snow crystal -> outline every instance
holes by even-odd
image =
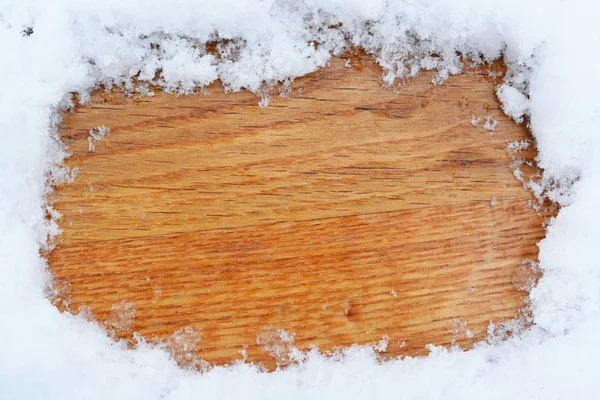
[[[517,268],[513,274],[511,281],[517,290],[525,291],[530,292],[535,286],[541,274],[541,271],[538,263],[530,260],[524,260]]]
[[[264,108],[268,106],[269,102],[269,96],[268,92],[266,92],[261,94],[261,99],[258,103],[258,106],[262,108]]]
[[[95,150],[95,146],[97,142],[103,139],[106,135],[110,135],[110,128],[108,128],[104,126],[99,126],[99,127],[91,129],[89,132],[88,141],[88,151],[91,152]]]
[[[474,336],[471,331],[467,327],[467,321],[461,318],[453,318],[451,322],[450,330],[452,334],[452,342],[455,346],[460,334],[464,334],[465,337],[470,339]]]
[[[526,150],[530,148],[531,144],[531,142],[527,140],[523,140],[519,141],[512,141],[508,142],[507,149],[508,153],[515,153],[517,152]]]
[[[293,345],[295,335],[284,330],[273,326],[265,326],[259,333],[256,338],[256,344],[260,346],[261,349],[273,357],[276,361],[278,366],[286,366],[293,362],[299,362],[305,360],[305,355]]]
[[[389,344],[389,336],[385,335],[383,335],[381,340],[380,341],[377,345],[373,346],[373,348],[376,352],[383,353],[381,352],[386,352]]]
[[[201,367],[203,363],[198,357],[198,352],[201,347],[201,343],[203,336],[201,332],[197,331],[192,326],[186,326],[185,328],[178,330],[170,336],[166,343],[166,347],[176,361],[181,365],[185,367]]]
[[[490,131],[490,134],[493,134],[498,124],[498,121],[494,119],[490,116],[486,116],[485,121],[485,123],[483,127],[486,130]]]
[[[288,97],[291,94],[292,90],[292,80],[288,79],[286,79],[279,88],[279,97],[284,98]]]
[[[123,301],[112,305],[110,313],[109,323],[112,328],[119,330],[129,330],[133,328],[135,317],[136,309],[134,304],[123,300]]]
[[[522,171],[518,168],[517,168],[513,170],[513,174],[517,180],[523,182],[524,180],[523,175],[524,175]]]

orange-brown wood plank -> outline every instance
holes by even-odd
[[[74,182],[56,188],[62,234],[48,261],[56,280],[69,288],[61,293],[73,312],[84,306],[116,337],[128,339],[137,331],[150,340],[164,340],[183,363],[197,357],[218,365],[241,358],[239,351],[246,348],[247,360],[273,365],[272,345],[278,328],[295,335],[294,345],[303,350],[314,344],[323,350],[354,344],[375,344],[385,335],[389,338],[388,355],[426,354],[426,344],[449,345],[455,343],[468,347],[485,336],[490,320],[498,322],[517,316],[528,295],[513,285],[515,271],[524,260],[537,260],[537,242],[544,236],[543,217],[527,206],[531,196],[514,176],[510,163],[515,158],[533,159],[534,149],[512,154],[506,151],[508,141],[529,139],[526,130],[503,115],[494,94],[494,84],[481,72],[471,71],[451,78],[442,86],[432,86],[429,72],[392,91],[380,83],[381,70],[367,58],[355,57],[350,68],[337,58],[326,68],[295,81],[291,93],[283,99],[273,93],[267,108],[258,107],[256,94],[224,92],[216,83],[206,93],[183,97],[160,94],[145,98],[130,98],[118,93],[93,95],[91,104],[65,116],[62,136],[73,155],[68,165],[81,169]],[[104,124],[111,133],[89,150],[88,131]],[[483,129],[486,115],[499,122],[494,133]],[[471,123],[473,116],[482,120],[476,127]]]

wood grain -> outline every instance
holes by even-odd
[[[244,349],[248,361],[263,362],[269,368],[288,361],[283,353],[292,345],[304,350],[315,344],[324,351],[353,344],[377,344],[385,334],[390,339],[386,356],[427,354],[426,344],[469,346],[485,337],[490,320],[500,322],[517,316],[528,294],[515,288],[515,273],[526,260],[536,261],[544,216],[527,206],[532,197],[515,177],[509,164],[519,158],[533,160],[535,149],[513,153],[506,151],[508,141],[530,139],[525,129],[504,117],[494,94],[494,84],[482,71],[469,71],[449,79],[443,86],[433,86],[428,72],[393,90],[382,88],[381,71],[369,58],[353,57],[349,69],[341,59],[333,59],[330,66],[296,81],[285,99],[272,90],[269,107],[259,108],[257,95],[249,93],[224,93],[217,83],[206,92],[180,98],[164,94],[134,99],[119,92],[94,94],[91,104],[65,116],[62,137],[73,154],[68,166],[81,169],[74,182],[57,187],[57,203],[63,233],[48,261],[56,280],[60,306],[76,313],[83,305],[115,338],[130,339],[135,331],[152,340],[162,340],[181,363],[187,365],[200,358],[218,365],[242,358],[239,352]],[[111,132],[89,152],[88,131],[104,124]],[[486,115],[499,121],[494,133],[483,129]],[[482,118],[478,126],[471,125],[472,116]],[[283,332],[295,334],[293,345]]]

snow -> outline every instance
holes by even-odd
[[[600,331],[600,170],[600,75],[598,71],[600,31],[595,20],[600,4],[588,1],[381,0],[267,0],[177,1],[139,0],[71,1],[4,0],[0,6],[0,83],[0,304],[0,397],[4,399],[101,399],[274,398],[565,399],[595,398],[600,389],[596,368],[600,353],[597,336]],[[388,85],[402,82],[424,69],[437,69],[436,85],[462,68],[458,52],[475,63],[504,57],[509,66],[507,78],[497,91],[506,113],[518,120],[525,117],[534,135],[543,172],[540,192],[565,206],[547,228],[547,237],[539,243],[539,267],[544,274],[530,294],[531,328],[490,326],[490,339],[469,351],[431,347],[430,356],[379,363],[373,347],[354,347],[330,357],[311,351],[301,364],[268,375],[244,362],[199,373],[178,367],[163,348],[143,341],[133,351],[114,341],[82,311],[82,315],[61,314],[47,299],[50,276],[40,251],[59,230],[55,223],[46,220],[48,183],[74,176],[59,166],[66,153],[56,134],[60,111],[70,107],[72,91],[83,101],[96,83],[121,84],[133,90],[134,76],[180,94],[220,78],[228,90],[247,89],[258,92],[271,84],[314,71],[347,46],[361,46],[384,67],[383,81]],[[204,42],[222,40],[218,58],[205,52]]]
[[[483,127],[484,129],[489,131],[491,135],[492,134],[493,134],[498,124],[498,121],[494,120],[491,116],[486,116],[485,123]]]
[[[509,141],[507,144],[507,148],[506,148],[509,153],[514,153],[525,150],[529,149],[532,143],[528,140],[522,140],[520,141]]]
[[[127,330],[132,328],[134,323],[136,310],[133,303],[122,300],[120,303],[113,304],[111,308],[110,317],[108,322],[114,329],[123,330]]]
[[[528,108],[528,100],[524,94],[514,87],[503,84],[498,88],[497,93],[498,97],[503,104],[503,110],[505,114],[511,117],[516,121],[520,123],[523,121],[523,117]]]
[[[106,127],[104,125],[94,128],[89,131],[88,142],[88,151],[92,153],[95,149],[95,146],[97,142],[103,139],[106,135],[110,135],[110,128]]]

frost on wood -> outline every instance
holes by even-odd
[[[450,324],[450,330],[452,333],[452,342],[453,346],[456,346],[457,342],[461,335],[464,335],[464,338],[470,339],[474,336],[470,329],[467,328],[468,322],[461,318],[453,318]]]
[[[516,269],[511,279],[512,282],[515,288],[518,290],[529,292],[534,288],[538,281],[542,273],[538,263],[530,260],[526,260],[521,263]]]
[[[507,147],[507,151],[510,153],[515,153],[517,152],[526,150],[530,148],[531,144],[532,143],[528,140],[523,140],[519,141],[512,141],[508,142]]]
[[[298,362],[304,359],[304,354],[294,346],[294,335],[274,326],[265,326],[258,334],[256,338],[256,344],[260,346],[261,349],[271,355],[276,361],[278,366],[285,366],[293,362]]]
[[[181,365],[187,367],[202,367],[203,363],[198,357],[198,353],[201,349],[201,343],[203,336],[201,332],[197,331],[190,326],[176,331],[166,342],[166,347],[176,361]]]
[[[131,330],[134,324],[135,318],[136,309],[133,303],[122,300],[121,302],[113,304],[110,313],[109,324],[113,329],[118,330]]]
[[[494,119],[490,116],[486,116],[485,119],[485,123],[483,127],[484,129],[489,131],[491,133],[489,134],[494,134],[496,128],[498,124],[498,121]]]
[[[92,129],[89,131],[88,142],[88,151],[92,153],[95,149],[95,146],[97,142],[103,139],[106,135],[110,135],[110,128],[106,127],[102,125]]]
[[[374,351],[381,353],[386,352],[389,344],[389,336],[387,335],[383,335],[379,343],[373,346]]]

